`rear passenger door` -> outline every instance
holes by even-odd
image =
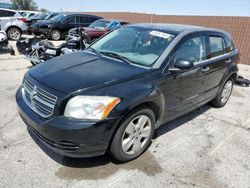
[[[219,33],[215,32],[209,32],[207,38],[208,36],[208,42],[209,58],[205,64],[209,65],[209,69],[210,69],[206,75],[207,80],[206,85],[204,96],[204,98],[207,98],[211,96],[215,96],[220,86],[221,81],[227,69],[227,64],[232,62],[232,56],[231,54],[227,52],[225,39],[223,35]]]

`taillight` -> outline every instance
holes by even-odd
[[[23,22],[27,22],[27,19],[25,18],[19,18],[17,19]]]

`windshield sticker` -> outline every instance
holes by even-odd
[[[148,34],[150,34],[154,36],[160,37],[166,39],[168,39],[174,37],[173,35],[166,33],[158,31],[152,31]]]

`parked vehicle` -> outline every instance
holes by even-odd
[[[110,31],[118,28],[123,25],[127,24],[129,23],[125,21],[113,20],[112,20],[101,19],[94,22],[87,27],[84,28],[87,34],[88,38],[88,43],[91,43],[95,40],[99,38],[108,32],[110,32]]]
[[[51,13],[48,12],[44,13],[40,13],[29,18],[27,18],[27,24],[29,28],[29,33],[32,33],[32,26],[34,23],[46,20],[49,20],[54,17],[60,14],[61,13]]]
[[[192,26],[165,24],[136,24],[123,27],[111,32],[91,45],[87,50],[68,54],[55,58],[29,70],[25,76],[23,83],[16,93],[16,99],[21,117],[26,124],[31,135],[48,147],[62,155],[72,157],[87,157],[101,155],[107,151],[118,161],[124,162],[138,158],[149,146],[154,132],[160,125],[177,118],[209,102],[218,107],[223,107],[229,100],[237,73],[238,50],[234,48],[230,35],[226,32],[215,29]]]
[[[15,17],[11,18],[4,20],[1,21],[1,29],[5,31],[7,33],[8,39],[13,40],[19,40],[21,38],[22,34],[28,33],[28,30],[27,19],[22,17]]]
[[[63,13],[65,14],[60,14],[54,17],[49,20],[36,23],[31,26],[31,31],[36,35],[40,35],[45,33],[46,32],[50,31],[50,39],[55,40],[59,40],[66,37],[67,34],[70,29],[81,26],[83,27],[87,27],[88,26],[93,22],[102,18],[93,15],[77,14],[67,13]]]
[[[69,34],[65,42],[58,46],[53,45],[53,43],[52,43],[47,40],[41,40],[41,38],[37,38],[37,37],[20,41],[19,40],[16,44],[17,48],[20,54],[22,54],[25,59],[30,60],[31,64],[34,66],[50,59],[64,54],[71,53],[75,51],[83,50],[85,49],[85,45],[83,41],[85,41],[86,35],[86,34],[82,28],[77,28],[77,33],[73,34]]]

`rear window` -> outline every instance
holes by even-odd
[[[13,17],[15,14],[15,12],[11,11],[4,10],[0,10],[0,17]]]
[[[95,21],[101,19],[97,17],[94,17],[90,16],[89,19],[89,23],[91,23]]]
[[[216,36],[210,36],[209,39],[211,47],[211,57],[215,57],[221,55],[223,55],[225,53],[224,50],[224,41],[222,37]]]
[[[230,52],[234,50],[234,45],[231,39],[227,38],[225,38],[225,48],[226,52]]]

